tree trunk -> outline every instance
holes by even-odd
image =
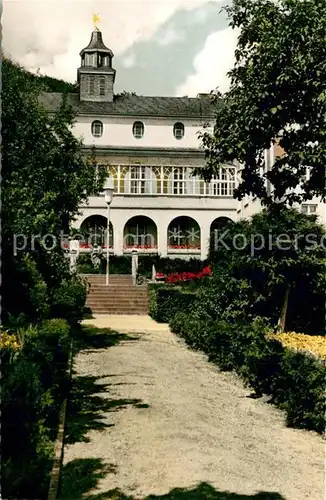
[[[286,316],[287,312],[289,295],[290,288],[288,285],[285,291],[284,298],[284,299],[281,311],[279,322],[278,321],[277,333],[283,333],[285,329],[286,320]]]

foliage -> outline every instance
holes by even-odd
[[[195,295],[190,292],[185,292],[179,288],[167,286],[159,284],[153,284],[149,286],[149,315],[158,322],[164,323],[168,323],[171,317],[180,309],[189,309],[195,300]]]
[[[269,337],[281,342],[283,346],[290,348],[297,351],[301,351],[321,359],[326,359],[326,346],[325,337],[316,335],[314,336],[301,333],[291,332],[286,333],[270,334]]]
[[[208,262],[193,258],[188,260],[180,258],[173,259],[168,257],[164,258],[157,255],[139,255],[138,260],[138,273],[146,278],[151,279],[152,275],[152,268],[154,264],[157,273],[162,273],[167,274],[189,272],[195,273],[200,272],[207,263]],[[92,263],[90,254],[81,254],[78,258],[77,264],[79,273],[84,274],[105,274],[106,270],[106,256],[105,251],[100,255],[101,263],[98,269],[95,269]],[[110,274],[131,274],[131,255],[115,256],[117,255],[110,256],[109,260],[110,270]]]
[[[69,231],[69,225],[78,212],[78,206],[91,195],[99,193],[103,180],[103,171],[97,177],[93,158],[85,160],[80,149],[80,143],[72,134],[73,115],[64,97],[60,111],[50,117],[40,103],[40,93],[56,82],[29,73],[5,58],[3,62],[2,123],[2,137],[6,147],[2,153],[2,279],[1,288],[2,304],[1,319],[7,330],[0,345],[2,364],[2,493],[7,498],[45,498],[48,486],[48,473],[52,464],[53,442],[56,435],[60,405],[66,393],[68,383],[66,371],[70,344],[73,332],[72,324],[79,320],[85,299],[85,285],[69,273],[69,266],[62,247],[62,240]],[[18,339],[19,349],[13,341],[9,346],[7,336]],[[68,320],[57,318],[52,316],[62,316]]]
[[[37,264],[31,255],[25,254],[19,255],[15,258],[13,255],[9,255],[5,247],[2,256],[3,260],[2,275],[2,288],[3,292],[2,297],[2,320],[7,323],[10,316],[24,315],[26,322],[35,321],[48,316],[49,310],[49,304],[48,287],[40,272],[37,268]]]
[[[36,74],[25,71],[25,77],[29,80],[32,85],[35,83],[42,86],[46,92],[52,92],[65,93],[70,92],[76,92],[78,87],[77,83],[72,84],[61,79],[57,79],[46,75],[42,75],[38,70]],[[10,65],[10,60],[6,59],[6,60]]]
[[[245,220],[234,224],[217,234],[215,249],[211,254],[211,264],[215,276],[224,281],[225,291],[217,284],[219,297],[229,295],[227,301],[232,302],[232,290],[228,293],[229,288],[237,287],[237,280],[247,289],[248,297],[246,312],[269,317],[275,325],[279,318],[284,296],[285,290],[290,289],[287,319],[288,329],[311,333],[321,333],[324,329],[324,309],[325,283],[324,279],[325,253],[323,242],[325,231],[323,227],[317,224],[315,216],[307,216],[295,210],[280,207],[264,211],[253,216],[250,221]],[[212,289],[211,296],[216,296]],[[207,289],[206,294],[210,293]]]
[[[80,254],[77,260],[77,269],[80,274],[106,274],[106,254],[105,252],[99,255],[100,260],[100,264],[98,268],[95,268],[91,260],[91,254]],[[110,274],[131,274],[131,256],[122,255],[124,256],[109,255],[109,262]]]
[[[78,84],[76,83],[73,84],[65,81],[61,79],[57,79],[46,75],[42,75],[39,73],[35,75],[38,79],[44,86],[46,90],[47,91],[52,92],[65,93],[69,92],[70,93],[75,93],[78,89]],[[33,77],[34,75],[29,74]]]
[[[79,322],[83,316],[83,312],[86,301],[86,283],[81,279],[76,276],[74,278],[66,281],[63,281],[58,288],[54,290],[52,300],[51,315],[52,317],[63,318],[73,324]]]
[[[80,149],[81,143],[73,135],[71,129],[74,117],[64,98],[60,110],[51,117],[39,103],[39,95],[45,89],[41,79],[32,77],[27,71],[5,58],[3,62],[2,125],[2,138],[7,147],[3,150],[2,161],[2,192],[3,208],[2,212],[3,270],[2,294],[4,301],[2,313],[5,322],[10,314],[27,313],[33,320],[48,314],[45,310],[50,303],[46,295],[51,295],[51,287],[55,287],[67,276],[69,271],[61,246],[61,239],[68,231],[70,223],[77,214],[81,203],[100,191],[103,180],[102,174],[97,177],[93,159],[84,158]]]
[[[18,337],[22,340],[19,351],[9,358],[7,354],[8,348],[0,349],[2,362],[2,492],[5,498],[45,498],[48,485],[48,474],[51,468],[53,449],[53,442],[55,438],[59,414],[59,409],[67,388],[67,378],[66,371],[71,334],[71,330],[67,322],[61,319],[53,319],[41,323],[38,328],[28,328],[24,331],[20,330]]]
[[[202,135],[203,145],[206,151],[207,166],[199,172],[208,181],[222,164],[238,161],[243,165],[242,181],[235,194],[238,199],[251,194],[268,203],[280,198],[291,202],[309,199],[315,196],[325,199],[326,130],[325,121],[326,97],[326,47],[324,42],[326,29],[326,4],[324,0],[255,0],[234,0],[232,6],[225,7],[232,28],[239,32],[237,48],[235,52],[235,67],[229,73],[231,84],[230,89],[223,97],[225,106],[216,108],[216,121],[213,136],[207,132]],[[264,151],[278,140],[285,155],[276,157],[268,173],[260,174],[264,165]],[[310,169],[310,180],[303,179],[307,165]],[[270,193],[264,179],[270,180],[272,188]],[[298,184],[303,193],[292,191]],[[217,97],[223,96],[217,92]]]
[[[21,346],[17,335],[8,333],[2,329],[0,329],[0,349],[2,350],[6,350],[6,349],[10,350],[15,351],[19,350]]]

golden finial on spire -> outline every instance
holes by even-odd
[[[100,21],[100,18],[98,14],[93,14],[93,21],[94,27],[97,31],[98,29],[97,25]]]

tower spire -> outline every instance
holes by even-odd
[[[80,52],[81,60],[81,65],[77,71],[77,76],[80,87],[80,99],[84,100],[102,102],[112,102],[113,98],[113,90],[116,71],[112,67],[112,59],[114,55],[112,51],[104,44],[101,31],[97,27],[100,18],[97,14],[93,14],[93,19],[94,29],[91,35],[91,39],[88,45]]]

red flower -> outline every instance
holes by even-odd
[[[156,276],[154,277],[159,278],[164,278],[165,276],[165,274],[163,273],[156,273]]]

